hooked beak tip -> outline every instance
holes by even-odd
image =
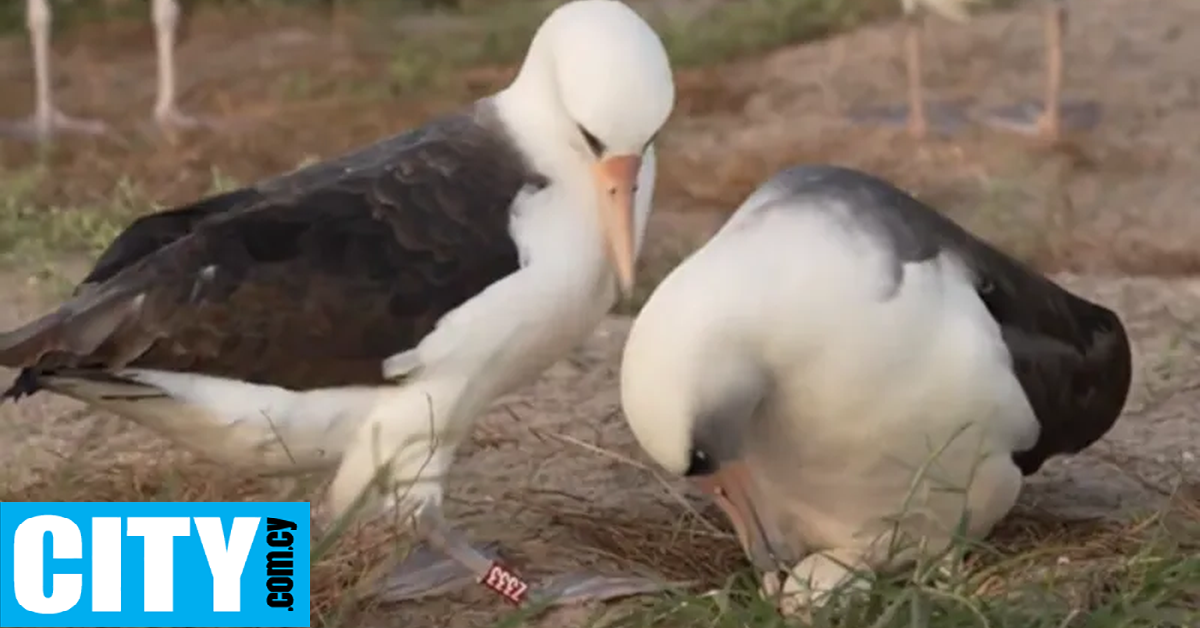
[[[633,276],[626,276],[623,274],[618,274],[618,286],[620,294],[623,300],[628,301],[632,299],[635,286]]]

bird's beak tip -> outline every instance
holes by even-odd
[[[618,281],[618,285],[620,296],[623,301],[631,301],[634,295],[635,283],[632,277],[624,278],[619,276]]]

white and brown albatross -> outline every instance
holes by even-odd
[[[947,218],[888,183],[857,171],[827,165],[786,169],[753,192],[713,238],[667,276],[635,319],[623,356],[620,393],[627,420],[643,449],[667,470],[694,479],[725,510],[755,568],[766,573],[765,583],[785,572],[783,606],[791,611],[823,603],[834,588],[860,580],[855,574],[900,568],[918,556],[918,546],[936,557],[951,541],[965,512],[968,536],[982,537],[1015,505],[1024,475],[1035,473],[1051,456],[1079,452],[1106,434],[1122,411],[1131,382],[1131,350],[1123,324],[1115,313],[1069,292],[977,238]]]
[[[493,400],[529,381],[588,336],[634,279],[634,267],[651,204],[656,164],[652,142],[674,106],[674,87],[667,55],[657,34],[631,9],[617,0],[577,0],[558,7],[537,30],[517,77],[507,88],[460,111],[335,160],[136,221],[106,250],[73,296],[56,310],[0,338],[0,365],[22,369],[7,398],[48,390],[127,417],[230,467],[261,472],[337,468],[329,496],[333,515],[345,513],[364,489],[375,496],[376,507],[414,513],[422,535],[480,577],[492,564],[441,520],[442,478],[474,420]],[[435,583],[410,572],[388,596],[394,599],[426,593]],[[566,598],[615,592],[601,579],[566,590]],[[371,480],[380,468],[387,468],[382,488]]]

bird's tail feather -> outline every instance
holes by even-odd
[[[0,335],[0,366],[22,369],[39,365],[43,358],[52,354],[64,356],[66,366],[81,358],[101,357],[93,355],[105,342],[120,334],[135,320],[142,303],[142,299],[127,291],[97,292],[83,294],[67,302],[57,310],[19,328]],[[104,356],[106,363],[123,356]]]

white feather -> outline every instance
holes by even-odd
[[[336,464],[354,428],[376,403],[380,403],[388,390],[368,387],[327,389],[302,392],[203,375],[128,368],[115,374],[144,385],[50,377],[45,382],[48,388],[131,419],[221,464],[258,473],[277,473],[318,470]]]
[[[529,381],[587,337],[616,301],[616,280],[607,260],[600,222],[599,198],[593,175],[595,160],[581,134],[580,123],[605,143],[608,155],[643,155],[634,209],[635,243],[640,247],[650,211],[656,163],[647,143],[665,121],[673,106],[675,92],[665,52],[654,31],[624,4],[610,0],[581,0],[562,5],[541,25],[515,82],[493,98],[500,116],[535,170],[550,178],[552,185],[536,194],[521,194],[514,206],[510,232],[522,254],[523,269],[495,283],[441,319],[436,328],[411,354],[400,354],[386,363],[389,374],[420,366],[397,394],[377,406],[359,427],[331,486],[330,499],[335,512],[348,507],[372,478],[380,464],[391,459],[391,482],[406,492],[401,500],[393,495],[378,505],[406,506],[441,500],[441,476],[477,416],[496,398]],[[412,486],[417,476],[432,480]]]
[[[705,401],[745,385],[748,369],[764,369],[771,386],[761,407],[742,427],[749,435],[751,422],[773,421],[788,440],[769,455],[765,443],[751,455],[774,456],[760,465],[777,473],[763,479],[772,498],[795,517],[795,533],[814,550],[860,545],[905,507],[917,471],[933,457],[938,459],[914,498],[937,514],[924,521],[945,525],[937,542],[947,542],[966,500],[977,513],[972,531],[987,530],[1011,507],[1021,480],[1010,453],[1033,446],[1040,427],[1014,374],[998,328],[977,295],[960,260],[949,254],[903,266],[903,281],[893,295],[892,255],[870,232],[855,229],[852,215],[835,206],[806,210],[790,206],[778,190],[765,187],[751,196],[712,240],[673,271],[653,293],[634,323],[622,358],[621,403],[636,438],[649,455],[672,472],[683,473],[690,461],[694,420]],[[930,489],[944,481],[960,489],[977,472],[971,492]]]

